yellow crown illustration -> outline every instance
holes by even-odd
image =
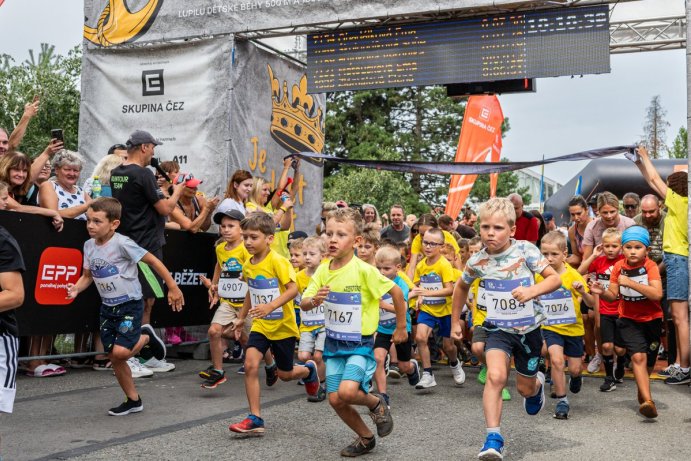
[[[306,152],[321,153],[324,145],[324,124],[323,111],[321,107],[317,107],[314,98],[307,93],[307,77],[303,74],[299,83],[292,86],[292,99],[288,92],[288,83],[284,80],[281,88],[279,80],[275,77],[271,66],[267,65],[271,83],[272,99],[272,111],[270,131],[272,137],[278,144],[291,153]]]
[[[145,34],[153,23],[163,3],[163,0],[150,0],[136,12],[130,11],[124,0],[110,0],[104,8],[95,27],[84,25],[84,38],[97,45],[105,47],[122,44],[134,41],[139,37]]]

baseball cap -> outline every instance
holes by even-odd
[[[180,184],[184,182],[186,187],[195,188],[199,186],[204,181],[194,177],[192,173],[178,173],[178,174],[175,180],[175,184]]]
[[[154,138],[149,132],[141,130],[137,130],[132,133],[126,143],[129,146],[135,146],[139,145],[146,144],[162,145],[163,143]]]
[[[213,216],[213,222],[220,225],[223,217],[226,216],[234,220],[238,221],[242,221],[245,217],[242,212],[234,209],[229,209],[224,211],[217,211]]]
[[[307,238],[308,236],[308,234],[303,231],[293,231],[295,232],[291,232],[288,236],[288,241],[301,238]]]
[[[546,222],[554,219],[553,213],[547,211],[543,213],[543,218]]]

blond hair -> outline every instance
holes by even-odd
[[[479,218],[481,222],[484,216],[485,217],[497,214],[504,216],[507,219],[509,226],[514,226],[516,222],[516,214],[512,202],[506,198],[496,198],[492,198],[480,206],[479,211]]]
[[[621,240],[622,234],[617,228],[608,228],[603,231],[602,236],[602,242],[606,239],[611,240],[617,240],[620,244]]]
[[[365,225],[362,234],[363,240],[368,243],[371,243],[377,247],[381,246],[380,233],[372,223]]]
[[[364,226],[364,222],[360,212],[352,208],[338,208],[330,212],[327,217],[327,222],[332,219],[339,223],[352,223],[356,236],[359,236],[363,234]]]
[[[94,169],[91,177],[98,177],[99,181],[102,185],[110,185],[111,171],[118,166],[120,166],[124,161],[121,156],[115,155],[107,155],[100,160]]]
[[[304,238],[299,238],[291,240],[290,239],[288,246],[289,250],[299,250],[303,248],[304,246]]]
[[[318,250],[321,255],[326,254],[326,247],[322,239],[318,237],[312,236],[307,238],[302,242],[302,246],[303,250],[307,248],[312,248]]]
[[[387,245],[382,247],[378,249],[375,255],[375,262],[381,264],[388,263],[392,263],[396,265],[401,265],[401,255],[400,251],[391,246]]]
[[[566,238],[562,232],[557,230],[549,232],[542,237],[541,242],[543,244],[556,245],[560,250],[565,251],[567,250],[567,245]]]

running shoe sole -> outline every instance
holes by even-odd
[[[108,414],[112,416],[125,416],[132,413],[137,413],[143,411],[143,405],[139,407],[135,407],[128,410],[126,412],[118,413],[109,410]]]
[[[503,455],[495,450],[494,449],[490,449],[485,452],[481,452],[478,456],[479,461],[502,461],[503,459]]]
[[[166,356],[166,348],[165,344],[155,333],[153,327],[149,324],[145,324],[141,326],[142,333],[145,329],[149,338],[149,344],[151,344],[154,340],[159,347],[159,355],[161,355],[160,351],[162,351],[162,356],[158,357],[154,356],[157,360],[163,360]]]
[[[209,384],[205,383],[201,384],[201,388],[208,389],[214,389],[219,385],[224,383],[228,380],[227,379],[224,375],[220,380],[215,381],[213,384]]]

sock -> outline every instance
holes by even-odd
[[[272,369],[276,367],[276,363],[274,362],[273,364],[265,366],[265,369],[268,370]]]
[[[218,373],[223,375],[224,374],[224,370],[220,369],[214,369],[214,371],[218,372]]]
[[[459,363],[457,359],[456,361],[453,362],[449,361],[449,365],[451,368],[455,368],[458,364]]]
[[[613,377],[613,375],[614,359],[612,355],[606,356],[603,355],[604,368],[605,368],[607,378],[608,377]]]
[[[561,396],[557,396],[558,401],[562,401],[568,404],[569,403],[568,399],[569,398],[565,395]]]
[[[431,367],[427,368],[424,368],[424,372],[428,372],[429,374],[433,374],[432,369]]]
[[[486,428],[486,431],[488,435],[492,433],[501,434],[500,429],[500,427],[493,427],[489,428],[490,427]]]
[[[682,366],[681,371],[684,373],[689,373],[690,368],[689,367],[683,368]]]

